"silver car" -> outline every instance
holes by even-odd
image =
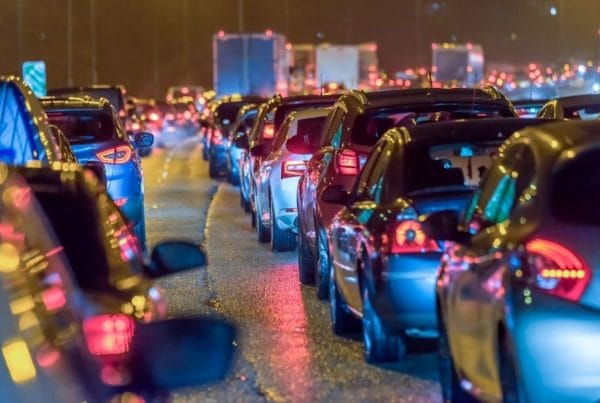
[[[271,246],[274,251],[290,251],[296,247],[296,236],[298,231],[297,218],[297,205],[296,196],[299,179],[306,169],[306,164],[313,154],[297,154],[290,151],[286,141],[296,136],[318,137],[330,108],[316,108],[289,113],[275,137],[272,153],[263,161],[255,179],[256,186],[255,203],[256,210],[264,225],[270,227],[271,235]]]

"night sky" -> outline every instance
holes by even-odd
[[[268,28],[284,33],[290,42],[300,43],[325,41],[338,43],[378,41],[381,67],[390,72],[419,63],[429,63],[430,43],[434,41],[454,41],[482,43],[487,61],[517,62],[566,60],[571,57],[597,60],[600,56],[600,0],[294,0],[242,0],[244,10],[244,31],[263,31]],[[214,33],[221,29],[230,32],[238,31],[238,0],[188,0],[187,29],[184,16],[185,0],[96,0],[98,74],[100,83],[124,83],[131,93],[149,96],[155,93],[153,77],[153,37],[156,29],[160,59],[159,93],[164,95],[167,85],[189,83],[210,86],[212,81],[211,41]],[[47,63],[50,87],[67,84],[67,0],[0,0],[0,74],[19,72],[17,14],[17,3],[22,3],[23,38],[22,59],[27,60],[45,59]],[[73,76],[75,84],[90,83],[92,78],[90,43],[90,0],[73,0]],[[189,71],[184,56],[184,38],[188,38],[190,46]],[[550,7],[556,7],[559,15],[551,16]],[[420,2],[421,20],[416,11]]]

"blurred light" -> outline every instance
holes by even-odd
[[[586,73],[587,69],[585,65],[580,65],[579,64],[578,69],[579,74],[583,74],[582,75]]]
[[[114,202],[117,207],[120,207],[124,206],[127,201],[127,198],[122,198],[114,200]]]
[[[135,324],[129,316],[123,315],[101,315],[85,319],[83,327],[87,346],[92,354],[97,356],[122,354],[129,351],[131,340],[133,336]]]
[[[33,298],[29,295],[26,295],[19,298],[14,299],[10,301],[9,306],[10,310],[13,315],[18,315],[34,309],[35,305]]]
[[[0,243],[0,272],[5,273],[9,273],[15,271],[19,267],[20,261],[20,255],[16,247],[9,243],[3,242],[5,243]]]
[[[265,31],[265,35],[270,38],[273,36],[273,31],[269,29]]]
[[[218,31],[218,34],[217,34],[219,38],[221,38],[225,36],[225,32],[222,30]]]
[[[59,286],[55,286],[45,290],[41,293],[41,297],[44,305],[48,311],[52,312],[61,308],[66,304],[66,297],[63,289]]]
[[[12,380],[17,384],[24,383],[33,379],[36,377],[36,371],[26,343],[21,339],[14,339],[4,343],[2,350],[3,355]]]
[[[594,93],[595,92],[600,92],[600,84],[598,83],[594,83],[592,88],[593,88]]]
[[[558,12],[556,7],[554,6],[553,5],[550,9],[550,15],[555,16],[556,16]]]

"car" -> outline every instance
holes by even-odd
[[[533,99],[531,100],[524,100],[512,101],[514,107],[519,117],[524,118],[535,118],[544,105],[549,101],[547,100],[537,100]]]
[[[559,401],[596,401],[600,393],[600,368],[596,364],[600,359],[600,318],[597,240],[598,236],[598,195],[600,122],[554,122],[517,132],[501,148],[497,158],[463,214],[452,211],[439,211],[428,216],[423,223],[424,234],[430,238],[446,242],[436,282],[436,297],[440,334],[440,374],[443,397],[445,401],[464,401],[468,398],[489,401],[525,401],[536,402]]]
[[[170,86],[167,91],[166,98],[167,102],[180,102],[184,101],[194,105],[194,107],[201,113],[207,101],[204,95],[205,91],[202,86]]]
[[[129,112],[127,106],[127,91],[123,85],[91,85],[89,86],[81,86],[67,87],[48,89],[47,94],[48,97],[64,98],[75,97],[82,98],[89,97],[98,100],[101,98],[107,99],[115,109],[127,128],[129,124],[128,119]]]
[[[66,136],[74,153],[83,165],[93,160],[104,164],[106,174],[108,191],[115,202],[134,225],[136,235],[145,249],[146,241],[143,178],[141,163],[136,149],[140,147],[150,147],[153,141],[153,134],[142,132],[136,133],[131,141],[111,104],[105,99],[96,100],[76,98],[50,98],[42,98],[41,103],[48,117],[48,121],[62,130]]]
[[[121,313],[107,314],[104,306],[79,288],[66,255],[33,192],[19,172],[28,171],[43,172],[51,168],[13,168],[0,164],[0,209],[3,213],[0,218],[0,343],[2,350],[0,357],[0,384],[4,400],[19,403],[35,401],[60,402],[90,401],[96,402],[126,399],[154,400],[179,387],[194,386],[218,380],[225,376],[232,362],[234,330],[231,325],[215,319],[181,319],[144,324],[132,321]],[[174,267],[182,263],[163,255]],[[161,349],[150,348],[161,344]]]
[[[206,144],[208,148],[209,174],[210,178],[216,178],[228,175],[228,157],[230,146],[231,130],[236,120],[239,111],[244,105],[249,104],[260,103],[264,99],[257,97],[231,97],[223,100],[213,108],[211,123],[208,132]]]
[[[333,185],[323,191],[323,200],[344,206],[334,217],[329,228],[331,266],[329,298],[333,331],[337,334],[344,335],[356,329],[361,321],[366,361],[373,363],[401,360],[407,352],[407,339],[429,339],[437,337],[434,284],[442,252],[440,244],[424,236],[418,217],[442,210],[462,211],[490,165],[502,142],[514,132],[527,126],[546,122],[542,120],[500,118],[436,123],[391,129],[380,138],[369,157],[351,192],[346,192],[341,185]]]
[[[562,97],[557,98],[550,101],[545,104],[538,113],[538,118],[551,119],[564,119],[587,120],[597,120],[600,116],[600,94],[592,94],[588,95],[581,95]]]
[[[297,210],[296,197],[298,182],[305,169],[306,164],[313,154],[302,152],[302,146],[295,150],[287,145],[287,141],[298,135],[300,145],[319,136],[328,112],[328,108],[318,108],[295,111],[288,114],[275,136],[269,155],[263,159],[256,175],[255,206],[257,216],[261,217],[261,222],[270,228],[270,239],[272,251],[288,251],[295,250],[298,230],[297,223]]]
[[[261,161],[270,154],[275,135],[289,113],[305,109],[330,106],[339,98],[339,95],[303,95],[287,97],[283,97],[276,95],[259,107],[255,124],[250,133],[247,144],[249,151],[247,165],[252,168],[246,171],[249,175],[250,191],[249,198],[251,203],[253,215],[253,224],[255,225],[259,242],[270,242],[270,228],[256,212],[255,200],[256,174],[260,167]]]
[[[297,197],[299,225],[298,247],[300,280],[308,284],[316,283],[317,296],[323,299],[328,297],[330,269],[328,230],[331,221],[342,206],[323,202],[321,196],[324,190],[331,185],[343,186],[346,190],[351,189],[375,143],[388,129],[398,126],[409,126],[449,120],[501,117],[516,117],[515,112],[509,100],[491,86],[479,89],[418,89],[390,90],[367,93],[360,91],[353,91],[342,96],[332,108],[305,172],[300,180]]]
[[[60,148],[57,143],[42,106],[31,90],[18,76],[0,76],[0,94],[2,101],[0,111],[0,161],[12,165],[22,165],[31,164],[35,160],[38,164],[45,165],[65,161]]]
[[[254,103],[244,105],[238,112],[238,116],[230,131],[229,139],[228,168],[227,166],[228,175],[228,180],[232,185],[237,186],[241,185],[240,180],[241,175],[240,170],[242,169],[241,162],[242,158],[242,153],[247,152],[244,148],[237,147],[235,144],[236,137],[241,136],[247,136],[255,121],[258,105]],[[242,208],[246,205],[249,206],[249,201],[244,199],[241,188],[240,193]]]

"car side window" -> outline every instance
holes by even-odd
[[[336,107],[328,116],[327,121],[324,126],[324,129],[321,136],[319,143],[319,148],[328,146],[332,146],[336,148],[339,148],[343,126],[343,122],[345,114],[344,110],[340,107]]]
[[[519,145],[507,151],[504,157],[495,162],[483,182],[480,191],[476,193],[467,211],[465,218],[469,231],[473,233],[489,226],[501,223],[508,219],[525,191],[530,186],[534,176],[535,168],[534,156],[530,148],[524,145]]]
[[[380,203],[382,200],[382,193],[386,169],[388,166],[393,145],[390,141],[384,141],[379,143],[373,150],[366,162],[361,174],[358,179],[356,185],[356,195],[358,199],[368,199]]]
[[[547,105],[541,110],[539,114],[540,118],[547,119],[552,119],[555,117],[554,114],[554,105],[550,104],[548,105]]]

